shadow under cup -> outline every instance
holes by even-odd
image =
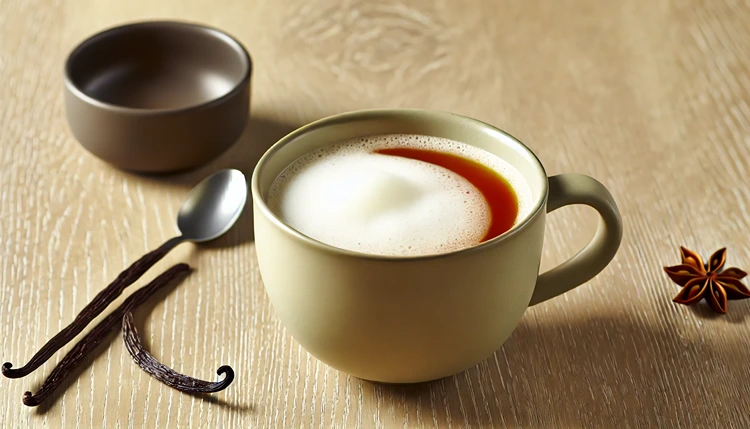
[[[402,109],[354,112],[327,118],[308,125],[283,138],[262,157],[254,172],[252,180],[256,248],[261,276],[275,310],[288,331],[309,353],[330,366],[360,378],[379,382],[402,383],[429,381],[457,373],[483,360],[503,344],[516,326],[530,302],[538,274],[543,242],[547,180],[543,167],[533,153],[514,138],[484,123],[449,113]],[[473,247],[445,254],[411,257],[388,257],[364,254],[335,248],[300,234],[274,215],[264,201],[274,180],[282,170],[301,155],[325,145],[357,137],[395,133],[427,135],[451,139],[479,147],[509,162],[523,175],[531,190],[533,205],[525,218],[505,234]]]

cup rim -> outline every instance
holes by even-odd
[[[76,45],[67,56],[64,67],[64,86],[71,94],[90,105],[109,111],[121,114],[140,116],[167,115],[190,112],[210,107],[236,96],[241,90],[249,84],[253,68],[252,60],[246,47],[235,37],[224,31],[214,27],[189,21],[175,20],[146,20],[126,23],[110,27],[90,35]],[[198,103],[187,106],[174,108],[140,108],[124,106],[100,100],[85,93],[74,81],[71,72],[73,64],[77,61],[81,51],[88,46],[98,43],[118,32],[132,30],[138,28],[187,28],[202,33],[220,40],[237,51],[240,55],[244,64],[243,76],[238,80],[226,94]]]
[[[296,239],[326,252],[349,256],[360,259],[397,262],[432,260],[460,254],[477,252],[501,244],[525,230],[544,208],[548,197],[548,177],[543,165],[534,152],[514,136],[494,126],[476,119],[444,111],[412,108],[391,108],[389,109],[369,109],[353,111],[329,116],[312,122],[293,131],[280,139],[264,153],[254,168],[251,180],[251,192],[256,207],[276,226]],[[507,137],[533,160],[543,177],[541,192],[527,215],[509,230],[498,236],[476,245],[448,252],[408,256],[398,256],[371,254],[340,248],[310,237],[293,228],[277,216],[270,208],[260,192],[260,176],[266,164],[279,150],[299,137],[312,131],[339,123],[355,122],[383,115],[421,115],[438,120],[461,120],[472,123],[477,126]]]

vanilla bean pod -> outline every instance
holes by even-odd
[[[117,308],[99,323],[72,348],[53,370],[36,393],[24,392],[23,403],[28,406],[36,406],[43,402],[82,361],[85,357],[105,339],[110,331],[121,324],[123,315],[140,305],[161,288],[177,277],[190,271],[190,267],[185,263],[175,265],[145,286],[139,289],[130,296]]]
[[[5,362],[2,366],[2,374],[9,378],[18,378],[26,376],[45,363],[53,354],[72,340],[113,301],[119,297],[124,289],[136,281],[150,268],[167,254],[175,246],[176,240],[169,240],[157,249],[146,254],[121,273],[113,282],[95,296],[91,302],[85,306],[73,321],[45,344],[29,361],[26,365],[18,368],[12,368],[11,362]]]
[[[205,381],[181,374],[160,362],[145,350],[135,325],[132,312],[128,311],[124,315],[122,321],[122,333],[124,342],[129,353],[138,366],[147,373],[161,382],[180,391],[191,393],[211,393],[223,390],[231,384],[234,378],[234,371],[230,366],[224,365],[218,368],[217,375],[226,375],[222,380],[215,382]]]

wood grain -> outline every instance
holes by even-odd
[[[132,288],[146,283],[172,263],[186,260],[197,271],[135,315],[152,354],[181,372],[210,380],[219,364],[231,364],[238,374],[234,386],[208,399],[181,394],[156,382],[134,366],[118,336],[113,336],[45,408],[29,409],[21,404],[22,392],[35,389],[64,354],[59,354],[28,379],[0,381],[0,426],[10,428],[343,427],[750,428],[750,329],[750,301],[730,301],[728,315],[716,318],[705,305],[689,309],[669,302],[678,290],[660,270],[678,261],[680,244],[705,254],[727,245],[730,265],[750,268],[750,189],[750,4],[745,1],[634,0],[620,1],[595,0],[492,2],[327,0],[187,1],[0,0],[0,359],[22,364],[128,264],[174,234],[173,218],[188,189],[213,170],[231,165],[249,173],[266,147],[297,126],[334,113],[363,108],[408,106],[447,110],[479,118],[509,131],[535,150],[551,174],[570,171],[592,175],[607,185],[619,203],[626,227],[623,247],[613,263],[590,284],[528,311],[518,329],[501,349],[471,370],[437,382],[413,386],[374,385],[335,371],[308,356],[278,323],[258,275],[249,210],[228,236],[208,246],[181,245]],[[229,31],[245,43],[254,59],[252,121],[237,145],[206,168],[177,176],[145,178],[115,170],[86,153],[69,134],[62,105],[62,67],[66,54],[85,36],[118,23],[150,18],[177,18],[203,22]],[[550,215],[543,269],[560,262],[584,245],[593,232],[595,216],[585,209],[569,208]]]

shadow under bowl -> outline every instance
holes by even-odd
[[[248,120],[252,63],[249,55],[241,43],[224,32],[197,24],[169,21],[154,21],[129,24],[103,31],[85,40],[70,53],[65,66],[65,102],[66,114],[73,136],[92,154],[117,167],[131,171],[149,173],[173,172],[197,167],[210,161],[230,147],[242,133]]]

